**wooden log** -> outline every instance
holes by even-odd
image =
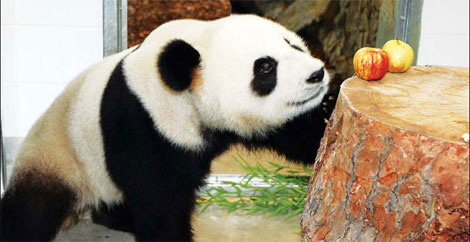
[[[469,132],[469,68],[423,67],[414,67],[405,73],[389,73],[380,81],[368,82],[355,77],[346,80],[342,85],[337,104],[327,127],[318,152],[301,223],[303,241],[469,241],[469,144],[462,139],[462,135]]]

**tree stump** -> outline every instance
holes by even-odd
[[[462,135],[469,132],[469,68],[428,67],[413,67],[405,73],[388,73],[381,81],[369,82],[353,77],[343,82],[335,110],[330,119],[318,152],[301,223],[303,241],[404,241],[408,240],[427,241],[469,241],[469,144],[464,142]]]

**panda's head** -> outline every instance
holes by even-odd
[[[235,15],[208,23],[208,27],[202,33],[204,40],[199,42],[175,39],[166,44],[158,59],[160,75],[165,84],[176,92],[188,92],[203,125],[210,128],[233,131],[243,136],[262,135],[267,131],[274,129],[291,119],[319,105],[327,90],[329,78],[322,61],[311,56],[303,41],[296,34],[269,20],[250,15]]]

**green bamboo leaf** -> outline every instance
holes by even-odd
[[[309,174],[313,173],[313,170],[309,168],[303,164],[300,164],[302,168],[305,172]]]
[[[302,212],[304,210],[301,208],[299,208],[295,210],[290,213],[285,219],[286,220],[290,219],[291,218],[296,216]]]
[[[201,213],[202,213],[208,209],[212,204],[213,203],[208,202],[210,203],[208,203],[201,209]]]
[[[236,163],[247,172],[240,183],[230,182],[224,182],[224,184],[232,186],[233,190],[229,191],[221,187],[210,188],[205,191],[206,197],[197,197],[197,203],[203,205],[201,212],[205,211],[210,205],[215,204],[226,208],[230,213],[239,210],[243,210],[246,215],[255,213],[270,214],[267,216],[278,216],[282,215],[290,218],[300,213],[302,209],[308,189],[308,185],[310,178],[309,176],[301,176],[298,171],[290,170],[279,164],[269,161],[270,167],[265,167],[261,164],[251,165],[241,156],[232,156]],[[267,187],[255,187],[249,183],[255,178],[260,179],[270,185]],[[302,165],[303,170],[310,174],[312,170]],[[234,200],[227,200],[227,196],[237,197],[240,199]],[[279,174],[284,168],[288,174]]]
[[[285,168],[285,167],[279,164],[269,161],[267,161],[269,164],[276,168],[283,168],[281,169]]]
[[[228,207],[228,213],[231,213],[237,210],[239,207],[238,208],[239,202],[238,201],[231,203]]]

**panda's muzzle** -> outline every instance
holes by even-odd
[[[317,83],[322,82],[323,79],[325,74],[324,69],[324,67],[321,68],[321,69],[312,73],[306,81],[308,82],[306,83]]]
[[[304,100],[300,101],[292,101],[287,103],[288,105],[293,106],[301,106],[314,99],[318,97],[323,91],[325,87],[322,86],[314,95]]]

